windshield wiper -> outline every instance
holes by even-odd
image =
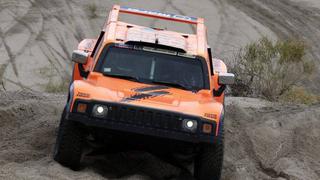
[[[152,81],[152,83],[157,84],[168,86],[169,86],[185,90],[191,90],[191,89],[184,86],[180,84],[172,82],[160,81]]]
[[[122,79],[134,81],[139,82],[141,82],[141,79],[138,77],[131,76],[120,74],[113,74],[103,73],[103,75],[111,77],[121,78]]]

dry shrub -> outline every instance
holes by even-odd
[[[58,83],[55,83],[51,81],[49,81],[45,88],[45,92],[52,93],[56,93],[67,92],[69,85],[68,81],[62,81]]]
[[[273,42],[265,37],[255,42],[254,42],[241,49],[234,57],[234,61],[230,70],[236,74],[236,83],[231,88],[233,96],[244,96],[263,97],[269,100],[275,100],[286,93],[294,86],[299,84],[313,72],[314,66],[311,61],[308,61],[305,57],[306,46],[303,41],[293,40],[289,40]]]
[[[95,18],[99,15],[97,15],[97,10],[98,8],[96,4],[94,3],[90,3],[87,7],[87,9],[89,13],[89,17],[91,18]]]
[[[302,87],[294,87],[292,88],[280,97],[280,100],[286,102],[288,102],[298,104],[303,104],[312,105],[310,104],[318,103],[320,100],[320,96],[317,96],[308,92]]]

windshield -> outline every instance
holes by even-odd
[[[205,85],[202,61],[194,57],[192,58],[188,57],[162,53],[146,51],[141,49],[139,50],[131,48],[122,48],[114,46],[110,46],[106,52],[102,54],[95,70],[103,73],[104,75],[138,81],[146,83],[148,82],[156,84],[160,84],[188,90],[197,90],[204,89]]]

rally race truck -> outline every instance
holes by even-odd
[[[79,169],[81,160],[84,156],[84,145],[92,144],[86,141],[108,143],[107,150],[115,147],[111,142],[123,147],[148,145],[148,150],[153,148],[167,155],[181,153],[192,159],[194,177],[201,180],[220,179],[223,161],[224,135],[224,93],[226,86],[234,82],[234,75],[228,72],[225,64],[221,60],[212,58],[211,50],[207,41],[204,19],[180,15],[131,8],[115,5],[110,12],[101,32],[97,39],[85,39],[78,45],[78,49],[73,52],[72,59],[74,63],[72,79],[70,85],[68,99],[61,118],[54,153],[54,159],[61,164],[74,170]],[[181,33],[158,28],[146,27],[128,23],[118,20],[121,13],[131,15],[147,17],[188,24],[195,27],[195,33]]]

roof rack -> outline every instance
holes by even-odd
[[[105,23],[104,27],[102,31],[106,31],[109,24],[108,33],[108,38],[106,39],[111,39],[115,38],[116,28],[116,24],[118,20],[120,12],[121,13],[131,14],[138,15],[148,17],[157,18],[172,21],[185,23],[193,25],[196,25],[197,45],[199,53],[200,52],[206,52],[206,47],[207,43],[206,36],[206,28],[204,24],[204,19],[202,18],[197,18],[188,16],[172,14],[170,13],[164,13],[156,11],[152,11],[146,10],[127,7],[122,7],[118,5],[114,5],[109,15],[108,19]]]
[[[157,11],[153,11],[141,9],[134,8],[116,5],[114,5],[111,12],[110,13],[109,18],[107,24],[118,20],[119,13],[123,13],[130,14],[138,15],[147,17],[156,18],[172,21],[180,22],[184,23],[197,25],[199,24],[203,24],[204,22],[203,18],[199,18],[188,16],[175,14],[169,13],[165,13]]]

